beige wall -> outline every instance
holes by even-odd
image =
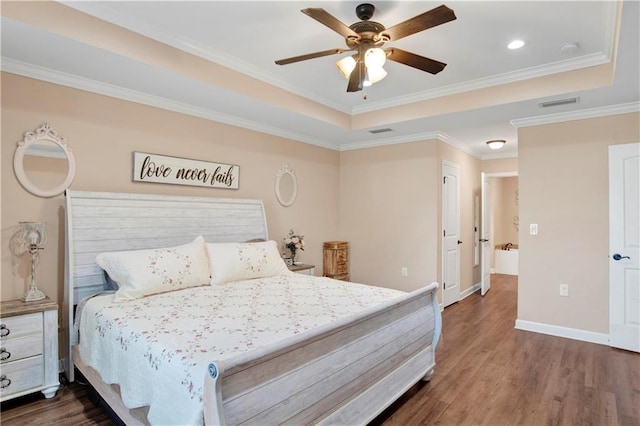
[[[37,270],[38,285],[53,300],[63,300],[63,196],[44,198],[33,196],[22,188],[15,177],[12,165],[16,143],[21,140],[25,131],[32,131],[47,121],[67,140],[76,157],[77,173],[71,189],[82,190],[150,193],[262,199],[265,203],[270,237],[280,242],[290,228],[306,236],[307,248],[300,256],[303,261],[317,265],[317,274],[322,272],[322,241],[338,238],[338,200],[339,156],[337,152],[209,121],[13,75],[2,72],[2,197],[1,223],[2,231],[2,269],[1,300],[17,299],[26,289],[27,258],[14,270],[7,244],[19,221],[30,220],[47,221],[49,238]],[[182,186],[131,182],[133,150],[240,165],[240,189],[236,191]],[[276,174],[285,163],[291,166],[298,178],[298,199],[291,208],[282,207],[275,199],[274,186]]]
[[[413,290],[438,279],[437,254],[438,230],[437,226],[438,210],[438,179],[439,169],[437,140],[418,142],[342,152],[340,156],[340,238],[350,243],[351,280],[408,291]],[[401,277],[401,267],[408,267],[408,277]]]
[[[432,281],[441,281],[441,258],[440,253],[441,237],[441,179],[442,159],[460,165],[460,182],[461,258],[461,270],[460,285],[461,291],[467,290],[480,280],[479,267],[473,267],[473,193],[480,190],[480,160],[439,141],[430,140],[419,142],[342,152],[340,164],[340,237],[351,243],[351,280],[409,291],[416,289]],[[401,267],[408,267],[408,277],[401,277]]]
[[[483,160],[481,163],[481,172],[490,173],[495,173],[518,172],[518,158],[503,158],[501,159],[495,159]]]
[[[637,142],[640,138],[640,113],[631,113],[613,116],[522,128],[518,130],[519,150],[520,217],[520,248],[518,307],[518,319],[600,333],[608,333],[608,154],[608,145]],[[560,283],[569,284],[569,297],[559,297]],[[539,235],[533,237],[527,232],[531,223],[539,224]]]

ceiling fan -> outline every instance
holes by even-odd
[[[394,47],[384,49],[380,48],[386,43],[394,41],[456,19],[454,11],[444,5],[440,6],[388,28],[377,22],[370,21],[376,8],[371,4],[366,3],[356,6],[356,15],[361,21],[347,26],[322,8],[304,8],[302,12],[343,36],[349,49],[337,48],[274,61],[279,65],[284,65],[320,57],[353,51],[357,53],[339,60],[336,64],[342,73],[348,80],[347,92],[357,92],[363,88],[383,79],[387,74],[383,67],[386,59],[401,63],[432,74],[436,74],[443,70],[447,64]]]

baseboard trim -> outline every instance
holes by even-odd
[[[462,300],[479,290],[481,289],[481,284],[480,282],[475,284],[471,287],[467,289],[460,293],[460,297],[459,300]]]
[[[515,325],[515,329],[540,333],[549,335],[577,340],[609,346],[609,334],[600,333],[565,327],[540,323],[517,319]]]

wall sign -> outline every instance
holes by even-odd
[[[140,182],[162,183],[228,189],[239,189],[239,166],[221,163],[217,163],[139,152],[133,152],[133,180]]]

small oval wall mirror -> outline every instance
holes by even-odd
[[[284,165],[278,172],[276,177],[275,190],[277,199],[282,206],[289,207],[295,202],[297,195],[297,180],[294,172],[288,165]]]
[[[24,188],[35,195],[46,197],[52,197],[60,194],[69,187],[75,176],[75,159],[64,138],[58,135],[56,131],[52,129],[49,123],[45,124],[33,132],[26,132],[23,140],[18,143],[14,158],[14,171],[18,180]]]

